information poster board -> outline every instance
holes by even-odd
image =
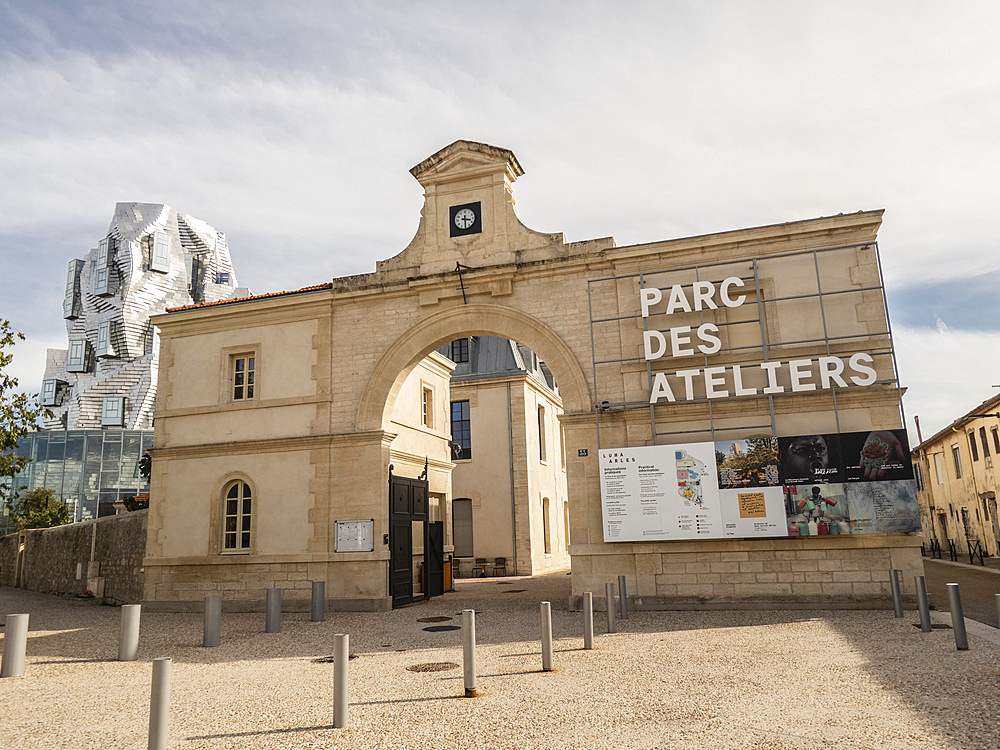
[[[335,552],[368,552],[373,551],[374,547],[373,531],[374,523],[373,519],[335,521]]]
[[[916,493],[903,429],[827,435],[734,439],[724,441],[600,450],[600,462],[604,541],[621,542],[729,538],[791,537],[920,531]]]

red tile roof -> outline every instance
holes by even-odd
[[[294,290],[275,292],[246,297],[232,298],[211,302],[199,303],[176,307],[167,308],[166,313],[211,307],[233,303],[244,302],[283,296],[287,296],[316,291],[332,289],[333,284],[329,282],[327,283],[310,286]]]

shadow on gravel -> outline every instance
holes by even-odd
[[[318,725],[314,726],[279,729],[216,734],[191,736],[185,738],[190,741],[232,738],[265,736],[316,731],[317,730],[332,730],[337,728],[332,725]]]

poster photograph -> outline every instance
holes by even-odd
[[[798,484],[824,482],[835,483],[843,481],[843,469],[841,460],[839,435],[833,434],[816,434],[812,435],[777,438],[780,466],[781,483],[786,484]]]
[[[778,439],[771,437],[749,438],[715,442],[715,447],[719,487],[723,489],[754,487],[774,487],[780,484],[778,457]]]
[[[909,451],[905,429],[893,430],[847,433],[841,436],[841,442],[844,458],[845,482],[865,481],[883,481],[912,479],[912,466],[909,460]]]

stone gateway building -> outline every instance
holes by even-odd
[[[331,608],[380,609],[414,600],[421,585],[433,596],[453,548],[448,422],[433,389],[449,372],[444,360],[423,364],[436,349],[464,336],[496,336],[518,342],[542,359],[558,384],[562,405],[553,457],[565,453],[573,598],[624,573],[637,606],[864,606],[885,601],[890,567],[918,574],[920,559],[912,478],[899,471],[898,452],[908,470],[898,385],[875,242],[881,210],[624,247],[607,238],[567,243],[562,235],[531,231],[517,219],[511,187],[523,170],[511,150],[458,140],[410,170],[426,193],[417,233],[405,249],[368,273],[293,292],[182,307],[157,317],[161,348],[145,579],[145,600],[171,608],[220,592],[228,600],[261,601],[267,587],[282,587],[288,597],[308,598],[310,581],[324,580]],[[397,414],[409,389],[421,399],[416,427]],[[422,533],[429,551],[419,571],[412,561]]]

